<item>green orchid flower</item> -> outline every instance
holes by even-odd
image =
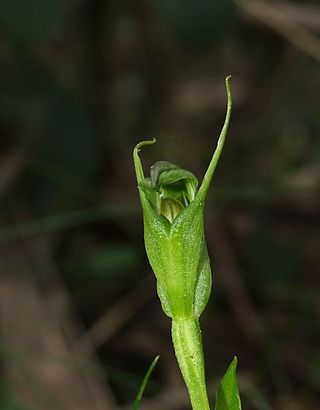
[[[147,256],[157,279],[157,291],[163,310],[172,320],[172,335],[176,356],[190,395],[193,410],[208,410],[209,406],[206,389],[204,362],[199,318],[208,302],[211,291],[211,270],[204,231],[204,209],[208,190],[224,144],[231,114],[232,101],[229,75],[226,79],[226,87],[228,100],[225,121],[214,153],[200,186],[196,177],[190,172],[170,162],[160,161],[154,164],[150,170],[150,177],[145,178],[139,155],[140,149],[146,145],[154,144],[156,140],[140,142],[134,149],[133,155],[137,181],[143,213],[144,227],[144,238]]]

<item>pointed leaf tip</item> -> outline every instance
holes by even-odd
[[[237,357],[234,357],[233,361],[232,361],[227,370],[221,382],[216,395],[216,399],[215,410],[241,410],[241,403],[239,393],[237,380],[236,375],[237,361]]]
[[[149,367],[145,375],[141,384],[133,405],[133,409],[131,410],[138,410],[141,400],[147,384],[154,369],[160,357],[159,355],[155,357]]]

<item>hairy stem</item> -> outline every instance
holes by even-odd
[[[210,410],[207,394],[205,378],[205,372],[201,333],[199,322],[197,318],[173,318],[172,323],[172,337],[176,356],[189,393],[193,410]]]

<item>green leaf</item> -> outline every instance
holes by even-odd
[[[236,375],[237,358],[235,357],[226,372],[221,382],[218,390],[216,395],[216,399],[215,410],[241,410],[241,405],[238,387]]]
[[[146,373],[141,384],[133,405],[133,410],[137,410],[139,407],[142,397],[143,394],[149,379],[158,361],[160,356],[156,356],[154,360],[153,360]]]

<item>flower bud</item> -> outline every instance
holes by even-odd
[[[204,232],[204,211],[205,201],[211,180],[222,150],[229,122],[231,111],[231,97],[228,76],[226,83],[228,102],[225,122],[220,135],[217,146],[199,189],[197,178],[189,171],[167,161],[159,161],[150,168],[150,177],[145,178],[138,152],[142,146],[156,143],[155,139],[139,143],[134,150],[134,161],[144,220],[144,240],[149,261],[157,279],[157,289],[164,313],[173,318],[198,318],[207,304],[211,290],[211,270]]]

